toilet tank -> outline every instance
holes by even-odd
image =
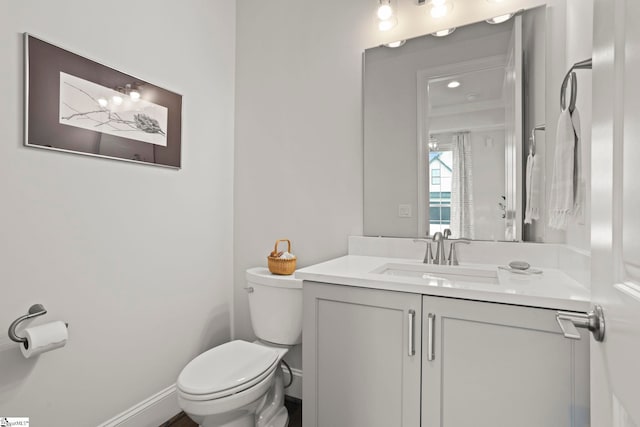
[[[272,275],[267,268],[257,267],[246,270],[247,289],[251,320],[255,335],[262,340],[281,345],[294,345],[302,342],[302,280],[297,279],[293,276]]]

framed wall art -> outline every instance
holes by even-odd
[[[65,50],[25,33],[25,142],[26,146],[174,168],[181,168],[181,122],[182,96],[173,92]]]

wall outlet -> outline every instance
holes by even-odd
[[[402,204],[398,205],[398,216],[402,218],[408,218],[412,217],[412,206],[409,204]]]

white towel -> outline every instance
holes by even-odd
[[[575,165],[575,155],[576,137],[570,111],[567,109],[561,112],[559,117],[555,145],[554,164],[550,190],[549,213],[549,227],[562,230],[566,229],[568,222],[568,217],[572,214],[574,207],[574,187]]]
[[[580,116],[576,107],[571,114],[571,120],[575,135],[575,148],[574,187],[574,204],[572,213],[578,223],[583,225],[584,221],[584,209],[586,186],[583,174],[582,147]]]
[[[526,206],[524,224],[531,224],[533,220],[538,220],[540,217],[540,169],[537,155],[531,152],[530,153],[527,159],[526,172]]]

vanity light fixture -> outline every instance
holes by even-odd
[[[432,0],[429,2],[430,10],[430,14],[432,18],[437,19],[441,18],[445,16],[450,13],[453,8],[453,2],[450,0]]]
[[[461,84],[459,81],[455,80],[451,81],[447,84],[448,89],[449,88],[456,88],[462,85]]]
[[[401,40],[392,42],[384,44],[382,44],[386,47],[391,48],[395,48],[403,46],[406,42],[406,40]]]
[[[397,24],[397,18],[393,17],[391,19],[382,21],[379,21],[378,26],[379,31],[388,31],[395,27]]]
[[[452,28],[441,30],[430,34],[433,36],[438,37],[442,37],[447,36],[453,33],[456,29],[456,27],[452,27]]]
[[[393,8],[391,7],[390,0],[380,0],[379,6],[377,12],[377,16],[379,20],[384,21],[390,19],[393,14]]]
[[[493,25],[495,24],[499,24],[507,21],[512,18],[515,14],[516,13],[507,13],[509,14],[500,15],[486,20],[486,22]]]
[[[396,26],[398,21],[396,15],[392,2],[394,0],[379,0],[379,5],[377,10],[376,15],[378,19],[378,29],[381,31],[386,31],[390,30]]]

